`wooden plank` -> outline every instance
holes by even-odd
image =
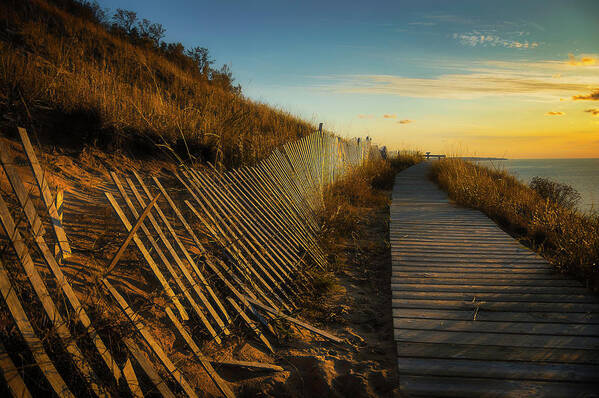
[[[291,310],[273,290],[272,288],[252,266],[252,264],[245,258],[236,245],[232,244],[232,242],[225,233],[221,230],[219,225],[213,219],[212,221],[214,226],[219,229],[218,233],[206,222],[202,216],[193,206],[188,200],[183,201],[192,212],[210,231],[212,235],[237,263],[237,264],[242,266],[251,276],[256,278],[266,289],[268,291],[280,302],[283,307],[289,310]],[[271,299],[261,290],[259,286],[246,276],[246,278],[250,280],[252,286],[260,295],[260,296],[272,306],[277,307]]]
[[[391,284],[403,284],[401,285],[411,284],[461,285],[467,285],[516,286],[573,287],[583,287],[579,281],[564,279],[545,279],[517,278],[513,277],[501,279],[502,278],[492,278],[488,277],[482,278],[478,278],[470,277],[468,278],[432,277],[419,278],[415,277],[391,277]]]
[[[31,395],[22,378],[21,375],[7,352],[4,345],[0,342],[0,371],[10,392],[14,398],[31,398]]]
[[[454,310],[466,309],[483,308],[490,311],[501,311],[524,312],[532,311],[539,312],[559,312],[582,313],[599,313],[599,304],[591,303],[541,303],[529,302],[524,305],[521,303],[509,302],[489,301],[485,302],[478,298],[474,301],[435,300],[426,300],[398,299],[394,298],[392,301],[392,308],[419,308],[442,309],[456,309]]]
[[[438,291],[453,292],[492,292],[531,293],[562,294],[582,294],[589,291],[582,287],[540,287],[536,286],[486,285],[458,285],[436,284],[403,284],[399,283],[391,285],[393,290],[414,291],[427,291],[434,292]]]
[[[242,367],[254,370],[255,369],[259,370],[281,372],[285,370],[282,367],[277,365],[259,362],[248,361],[230,360],[222,360],[210,359],[209,361],[213,364],[220,366]]]
[[[58,186],[55,199],[55,206],[57,210],[58,216],[59,221],[61,225],[63,224],[64,204],[64,189]],[[54,253],[58,263],[62,265],[63,261],[60,245],[55,244],[54,249]]]
[[[179,333],[186,342],[196,357],[200,362],[201,365],[223,395],[228,398],[232,398],[235,396],[227,384],[215,371],[209,361],[203,354],[190,335],[183,326],[169,307],[167,307],[166,310],[167,315]]]
[[[133,397],[138,398],[143,398],[144,396],[142,391],[140,387],[140,384],[132,366],[130,359],[128,358],[125,362],[124,367],[123,365],[122,371],[124,378],[131,392]]]
[[[36,245],[41,253],[45,261],[72,308],[76,318],[87,332],[92,340],[98,352],[113,375],[117,383],[120,380],[121,372],[112,355],[93,326],[89,317],[62,271],[56,260],[45,241],[42,221],[33,205],[28,193],[14,166],[14,160],[9,155],[9,151],[3,147],[4,143],[0,141],[0,159],[6,174],[21,206],[24,211],[25,216]]]
[[[558,348],[565,348],[585,350],[599,350],[599,338],[595,337],[581,336],[528,335],[524,334],[515,335],[496,333],[477,333],[421,330],[398,330],[394,330],[395,340],[401,342],[414,342],[437,343],[441,342],[455,344],[488,345],[519,347]]]
[[[476,298],[483,301],[509,301],[525,303],[528,302],[545,302],[549,303],[553,302],[562,303],[596,303],[596,298],[590,294],[569,294],[517,293],[499,293],[477,292],[468,293],[462,292],[428,292],[392,290],[392,298],[415,299],[431,299],[450,300],[471,301]]]
[[[200,289],[199,285],[191,275],[189,271],[175,250],[152,214],[148,214],[148,218],[159,238],[171,256],[175,261],[175,263],[193,290],[200,299],[209,313],[215,320],[217,324],[226,335],[231,334],[208,300]],[[188,288],[182,282],[177,282],[191,306],[211,335],[216,336],[216,332],[192,296]],[[141,207],[145,206],[145,202],[139,193],[131,180],[127,177],[126,181]]]
[[[86,359],[75,342],[66,322],[61,315],[54,303],[48,291],[45,283],[37,270],[31,257],[25,241],[16,227],[8,208],[0,194],[0,222],[16,253],[19,262],[23,268],[33,288],[57,334],[76,367],[81,373],[84,379],[97,396],[106,396],[107,392],[97,384],[98,378]]]
[[[436,343],[401,342],[397,344],[397,354],[401,357],[426,358],[444,358],[482,360],[524,361],[560,363],[587,364],[592,364],[599,367],[599,351],[591,350],[578,350],[558,348],[512,347],[507,346],[477,345],[464,344]]]
[[[129,337],[123,337],[122,340],[131,354],[144,371],[150,380],[163,397],[168,398],[175,398],[175,396],[160,376],[152,364],[144,354],[137,344]]]
[[[28,348],[31,352],[36,363],[43,374],[46,378],[54,392],[61,397],[66,397],[75,398],[71,392],[45,351],[42,343],[35,332],[18,298],[15,290],[11,282],[7,271],[2,261],[0,259],[0,292]]]
[[[441,377],[406,375],[401,377],[400,393],[411,396],[442,397],[461,397],[465,398],[474,397],[494,398],[499,397],[537,397],[554,398],[591,396],[595,393],[597,386],[578,383],[529,381],[480,378]]]
[[[133,240],[151,269],[163,288],[164,291],[174,304],[184,320],[190,319],[182,305],[152,257],[143,243],[135,233]],[[122,210],[110,192],[105,192],[105,195],[128,232],[133,228]]]
[[[133,325],[135,330],[139,333],[146,343],[159,359],[166,369],[172,376],[188,397],[197,397],[194,391],[178,368],[175,366],[164,352],[158,343],[144,325],[142,316],[131,309],[125,300],[115,288],[111,285],[107,279],[103,278],[102,281],[107,290],[117,303],[119,307]]]
[[[411,329],[483,333],[487,332],[494,333],[525,334],[564,335],[565,336],[586,336],[599,338],[599,325],[595,324],[572,324],[539,322],[535,323],[531,322],[508,322],[486,321],[477,320],[475,321],[423,319],[413,318],[394,318],[393,321],[394,328],[402,330]]]
[[[269,281],[283,298],[281,298],[272,288],[271,293],[280,303],[290,311],[296,307],[293,300],[287,294],[280,282],[285,282],[283,276],[266,260],[262,254],[249,239],[243,237],[248,235],[242,228],[241,224],[232,219],[233,216],[218,204],[213,204],[209,197],[204,193],[192,175],[184,172],[183,174],[187,177],[190,184],[196,194],[194,198],[201,207],[204,212],[211,218],[216,218],[222,228],[226,231],[226,235],[232,244],[238,247],[238,256],[243,250],[243,258],[250,258],[251,264],[256,266]],[[201,197],[203,201],[199,201],[197,195]],[[208,206],[207,210],[204,205]]]
[[[452,359],[406,358],[402,357],[397,360],[400,374],[464,377],[477,377],[497,379],[526,380],[579,382],[588,383],[598,383],[595,387],[599,387],[599,366],[594,365],[574,364],[543,363],[508,361]]]
[[[463,270],[459,272],[444,270],[444,272],[413,270],[407,271],[395,265],[392,269],[392,278],[398,280],[414,278],[446,280],[450,281],[454,279],[461,280],[465,278],[474,279],[523,280],[533,281],[540,280],[566,280],[563,275],[556,274],[548,271],[543,273],[520,273],[512,271],[505,272],[501,269],[482,269],[478,268],[473,270]]]
[[[152,208],[156,203],[160,196],[158,193],[152,200],[137,219],[133,228],[129,231],[128,235],[114,256],[109,265],[104,273],[104,277],[108,275],[116,265],[122,255],[146,217],[150,212]]]
[[[160,206],[156,206],[156,210],[171,236],[178,246],[195,275],[200,279],[202,286],[208,293],[225,319],[226,324],[230,324],[231,320],[225,308],[202,273],[183,243],[179,238],[176,232],[168,219],[163,212]],[[139,175],[135,171],[134,174],[140,185],[149,199],[151,196],[150,192]],[[175,207],[173,211],[179,212]],[[170,199],[170,195],[167,200],[167,203]]]
[[[32,170],[36,182],[40,191],[41,195],[40,195],[46,207],[50,217],[52,226],[56,239],[57,244],[60,246],[62,259],[65,259],[71,256],[71,249],[61,222],[50,190],[45,177],[45,173],[42,169],[39,163],[26,131],[24,128],[19,127],[18,132],[24,149]]]
[[[487,311],[483,306],[477,313],[476,320],[488,321],[527,322],[572,323],[591,324],[599,324],[599,315],[591,313],[573,313],[551,312],[518,312],[500,311],[502,312]],[[400,308],[396,308],[392,310],[393,317],[401,317],[431,319],[464,320],[473,320],[474,311],[472,309],[468,310],[453,310]]]
[[[270,343],[264,335],[260,332],[258,324],[252,321],[238,305],[233,298],[229,297],[227,299],[231,305],[241,317],[245,322],[248,326],[258,337],[273,354],[274,350]]]
[[[274,309],[263,304],[256,300],[250,298],[246,296],[245,299],[249,302],[266,311],[278,317],[279,317],[306,329],[316,334],[338,343],[344,342],[344,340],[337,337],[329,333],[314,327],[310,325],[295,318],[286,315]]]
[[[510,267],[506,267],[502,265],[497,265],[495,266],[477,267],[476,272],[501,274],[508,275],[550,275],[563,277],[564,276],[553,269],[545,267],[540,267],[524,268],[520,267],[516,268]],[[440,274],[447,273],[469,273],[473,271],[471,267],[461,265],[457,266],[435,265],[392,265],[392,272],[431,272]]]

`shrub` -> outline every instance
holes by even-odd
[[[550,200],[563,207],[572,209],[577,205],[581,198],[579,192],[569,185],[553,181],[549,179],[536,176],[529,183],[530,188],[537,192],[541,197],[547,200]]]

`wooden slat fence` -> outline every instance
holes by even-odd
[[[259,368],[280,371],[281,367],[272,364],[207,358],[200,350],[193,326],[200,326],[217,345],[234,330],[245,327],[268,351],[275,352],[273,320],[281,317],[294,326],[336,343],[343,343],[342,339],[293,317],[312,280],[307,271],[313,267],[325,268],[327,260],[318,243],[319,215],[327,187],[356,167],[381,155],[369,140],[344,140],[321,131],[289,143],[255,165],[227,171],[212,167],[197,169],[182,165],[172,177],[111,174],[112,182],[104,187],[104,195],[128,236],[112,259],[96,283],[104,298],[118,308],[130,331],[108,347],[98,333],[61,267],[72,255],[68,235],[62,223],[62,197],[69,194],[58,187],[54,197],[48,180],[24,129],[19,129],[19,135],[44,206],[39,212],[15,167],[15,160],[8,146],[0,141],[0,160],[20,208],[16,214],[0,197],[0,214],[3,228],[20,264],[9,272],[0,265],[3,298],[39,368],[57,395],[69,395],[74,387],[81,393],[81,386],[72,386],[72,377],[63,377],[48,357],[19,298],[26,286],[13,284],[16,268],[21,271],[41,303],[72,365],[71,371],[77,372],[90,395],[107,396],[124,391],[137,397],[151,392],[166,396],[181,394],[194,397],[196,393],[176,361],[172,360],[123,293],[109,281],[122,265],[118,260],[127,249],[137,251],[168,301],[165,311],[174,332],[183,337],[197,362],[208,374],[222,395],[233,397],[233,391],[210,364]],[[1,372],[13,394],[28,396],[27,379],[4,350],[0,350]],[[106,369],[100,370],[83,355],[74,336],[75,329],[84,331]],[[27,237],[32,237],[49,272],[39,272],[31,257]],[[144,373],[153,386],[141,386],[136,371]],[[56,285],[63,296],[58,297],[45,284]],[[118,346],[118,361],[112,351]],[[17,222],[23,215],[27,224]],[[123,361],[122,352],[129,354]],[[207,248],[206,235],[210,237]]]

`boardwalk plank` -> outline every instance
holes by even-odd
[[[410,396],[574,396],[599,391],[599,300],[578,282],[557,273],[545,260],[516,241],[479,211],[457,206],[426,177],[430,163],[423,163],[397,174],[390,211],[390,237],[392,260],[391,281],[393,318],[400,376],[400,390]]]

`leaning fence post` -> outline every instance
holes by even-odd
[[[58,219],[61,225],[63,224],[63,208],[64,190],[61,186],[57,190],[55,201],[55,205],[58,215]],[[63,265],[63,258],[60,247],[56,242],[54,252],[56,260],[57,260],[58,264]]]

